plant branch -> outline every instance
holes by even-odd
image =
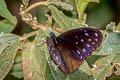
[[[31,32],[27,34],[25,34],[21,37],[20,38],[19,40],[25,40],[32,36],[36,35],[38,32],[39,31],[35,31]]]
[[[26,9],[25,12],[27,12],[36,7],[42,5],[48,5],[48,2],[46,1],[42,1],[44,2],[38,2],[34,4],[33,4]]]

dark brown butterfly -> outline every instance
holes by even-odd
[[[87,59],[87,57],[91,55],[94,50],[96,50],[97,47],[99,47],[102,41],[102,34],[99,30],[92,28],[80,28],[71,30],[68,31],[63,33],[57,37],[55,35],[53,32],[51,32],[49,37],[46,38],[48,47],[51,57],[55,64],[57,64],[62,71],[67,74],[68,74],[74,71],[79,68],[79,67],[82,63],[83,61]]]

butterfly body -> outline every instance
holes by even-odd
[[[80,28],[71,30],[68,31],[63,33],[57,37],[56,37],[54,33],[50,33],[50,36],[46,38],[47,42],[47,43],[51,57],[55,64],[57,64],[62,71],[67,74],[68,74],[74,71],[79,68],[79,67],[83,61],[87,59],[87,57],[91,55],[94,50],[98,47],[99,47],[102,41],[102,34],[99,30],[92,28]]]

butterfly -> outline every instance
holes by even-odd
[[[102,32],[94,28],[76,28],[78,29],[73,29],[65,32],[59,35],[58,38],[52,31],[50,34],[46,39],[46,40],[50,54],[51,57],[55,64],[59,66],[59,67],[64,73],[68,74],[73,72],[78,69],[80,65],[81,65],[83,61],[87,59],[92,53],[92,52],[96,50],[96,48],[98,48],[102,42]]]

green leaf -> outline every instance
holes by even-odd
[[[44,77],[45,79],[44,75],[42,65],[43,62],[42,62],[40,54],[42,54],[41,51],[39,53],[38,48],[36,48],[34,44],[30,43],[26,43],[24,47],[26,47],[26,48],[23,52],[22,57],[23,55],[23,62],[24,66],[23,64],[24,78],[26,80],[45,80]]]
[[[23,4],[27,6],[29,1],[30,0],[22,0]]]
[[[113,60],[113,63],[120,63],[120,54],[117,54]]]
[[[90,68],[92,68],[94,63],[97,62],[95,61],[101,57],[103,56],[95,55],[90,55],[92,56],[88,57],[87,62]],[[94,54],[94,53],[93,52],[93,54]]]
[[[120,22],[119,22],[116,27],[116,30],[120,31]]]
[[[0,57],[1,55],[0,60],[1,58],[0,63],[2,65],[4,65],[0,67],[0,69],[4,69],[1,71],[0,72],[1,76],[0,74],[0,79],[4,78],[6,76],[10,69],[13,63],[13,60],[15,55],[15,51],[13,51],[18,49],[19,46],[20,48],[20,43],[18,42],[19,38],[17,35],[15,35],[7,33],[0,33]],[[6,73],[3,73],[5,69],[7,70]],[[5,63],[10,63],[8,64],[3,64]]]
[[[12,30],[16,27],[17,21],[17,19],[11,15],[11,14],[8,10],[6,4],[4,0],[0,0],[0,16],[1,16],[5,18],[7,19],[0,21],[0,32],[9,32],[14,31]]]
[[[92,70],[94,71],[92,72],[95,79],[98,80],[104,80],[105,78],[106,77],[110,75],[111,75],[111,71],[112,67],[111,63],[120,63],[120,59],[118,58],[120,58],[120,54],[116,55],[112,55],[100,58],[99,61],[98,59],[94,65],[94,68]]]
[[[2,54],[5,48],[11,45],[16,42],[19,38],[18,36],[12,34],[6,33],[1,32],[0,35],[0,56]]]
[[[6,4],[4,0],[0,0],[0,16],[5,17],[3,18],[11,19],[12,17],[11,13],[8,11]]]
[[[115,27],[116,27],[114,22],[112,22],[106,26],[106,30],[108,31],[112,31],[112,33],[115,29]]]
[[[95,80],[104,80],[106,76],[110,75],[111,73],[110,72],[111,66],[111,62],[113,62],[113,60],[116,56],[117,55],[114,55],[110,56],[104,57],[100,59],[97,61],[96,62],[94,65],[94,68],[92,70],[94,71],[92,72]]]
[[[14,64],[9,74],[9,75],[13,75],[15,77],[21,79],[19,78],[23,78],[23,73],[22,60],[22,54],[20,53],[18,53],[19,52],[21,51],[18,51],[17,53],[15,57],[14,62]]]
[[[26,44],[25,48],[26,46],[26,48],[23,53],[23,60],[24,66],[23,64],[24,68],[24,78],[30,80],[49,80],[51,79],[50,72],[48,73],[50,74],[46,73],[48,69],[49,70],[50,70],[48,66],[47,68],[48,65],[46,57],[46,52],[48,52],[46,44],[45,45],[46,36],[49,34],[50,31],[52,31],[51,29],[45,30],[48,31],[48,33],[47,35],[47,32],[45,33],[45,31],[44,31],[40,29],[40,30],[37,35],[35,39],[35,44],[31,43]],[[46,78],[46,74],[48,75]],[[28,75],[33,74],[30,76]]]
[[[23,71],[22,64],[23,63],[18,63],[20,64],[14,64],[12,68],[12,72],[9,74],[15,76],[15,77],[21,79],[19,78],[23,78],[23,73],[22,69]]]
[[[17,19],[14,17],[10,18],[12,19],[7,19],[0,21],[0,32],[8,32],[6,33],[11,32],[12,32],[16,26],[17,22]]]
[[[120,75],[117,75],[114,73],[109,76],[104,79],[106,80],[120,80]]]
[[[63,2],[59,0],[60,1],[52,0],[48,0],[49,2],[50,3],[56,5],[54,6],[59,6],[65,10],[69,10],[70,11],[71,10],[72,12],[73,8],[70,4],[69,4],[65,2]]]
[[[78,11],[79,19],[80,22],[83,22],[84,14],[85,10],[87,6],[90,2],[98,2],[98,0],[75,0],[77,11]]]
[[[51,5],[47,6],[50,8],[52,15],[55,21],[57,22],[61,29],[62,27],[63,31],[63,32],[68,30],[77,28],[86,27],[86,25],[85,24],[81,24],[75,19],[70,18],[66,16],[60,11],[58,9]]]
[[[94,55],[110,55],[120,53],[120,33],[115,32],[111,32],[109,33],[105,33],[106,35],[105,39],[103,39],[103,43],[102,43],[100,51],[96,54]],[[104,34],[103,33],[103,35],[104,35]]]
[[[11,46],[10,44],[7,48],[6,46],[6,50],[5,48],[3,52],[2,53],[1,55],[0,53],[0,66],[1,64],[0,69],[0,78],[1,80],[5,78],[6,74],[7,75],[11,68],[14,62],[14,57],[15,59],[16,52],[22,45],[23,44],[19,41],[14,42]],[[7,36],[6,40],[10,38],[10,36]],[[11,41],[12,43],[12,40]],[[14,40],[13,39],[13,41],[14,41]]]

